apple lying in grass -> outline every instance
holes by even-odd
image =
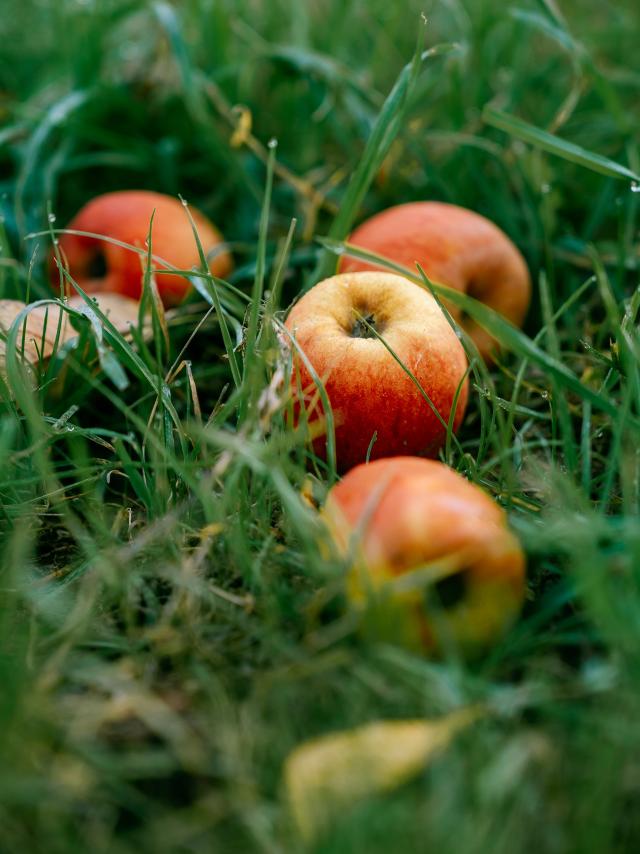
[[[503,231],[483,216],[462,207],[438,202],[414,202],[393,207],[379,213],[361,224],[348,239],[350,243],[402,265],[417,275],[416,262],[421,266],[431,281],[445,285],[485,303],[516,325],[522,325],[530,301],[531,285],[528,269],[520,252]],[[471,319],[463,315],[457,307],[450,305],[449,310],[471,336],[482,355],[486,358],[495,346],[495,340]],[[343,257],[338,268],[342,272],[385,269],[357,258]]]
[[[79,334],[71,324],[69,314],[56,303],[46,303],[31,308],[22,322],[18,331],[17,343],[23,361],[29,366],[44,362],[52,356],[54,349],[59,348]],[[130,327],[138,323],[139,305],[136,300],[116,294],[105,293],[95,297],[98,307],[121,333],[128,333]],[[28,306],[20,300],[0,299],[0,375],[5,375],[6,341],[12,326],[19,316]],[[69,307],[77,311],[84,312],[88,309],[85,300],[78,294],[68,300]]]
[[[317,379],[321,380],[332,409],[335,426],[337,468],[342,472],[366,460],[401,454],[435,455],[445,442],[449,421],[454,431],[462,420],[467,400],[466,357],[459,340],[432,295],[399,275],[377,272],[338,275],[321,282],[305,294],[290,312],[285,324],[293,340],[294,368],[292,380],[298,413],[303,409],[315,433],[325,433],[326,420]],[[319,457],[327,456],[326,435],[318,435],[312,444]]]
[[[80,210],[68,225],[68,229],[96,234],[145,250],[152,216],[152,252],[154,256],[155,277],[161,299],[166,307],[180,304],[192,287],[186,277],[161,271],[171,267],[185,271],[201,265],[197,243],[185,208],[178,199],[155,192],[131,190],[108,193],[94,198]],[[142,291],[144,255],[100,237],[89,237],[72,234],[61,234],[59,242],[59,249],[73,279],[89,294],[111,292],[139,299]],[[207,257],[211,273],[223,279],[232,267],[231,256],[223,246],[221,233],[196,209],[190,208],[201,245]],[[51,280],[55,287],[59,280],[59,273],[52,253],[50,266]]]
[[[323,513],[338,551],[352,560],[347,592],[355,607],[362,611],[362,629],[373,638],[392,641],[425,653],[461,652],[468,654],[485,648],[502,635],[518,615],[525,593],[525,558],[517,539],[507,528],[505,512],[483,491],[440,462],[410,457],[398,457],[358,466],[330,490]]]

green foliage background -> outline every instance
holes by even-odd
[[[134,347],[107,330],[101,371],[59,357],[31,393],[14,358],[0,392],[0,851],[188,852],[304,850],[287,813],[280,772],[287,753],[308,737],[381,718],[437,717],[469,703],[484,702],[490,712],[411,785],[344,811],[313,851],[595,852],[637,850],[639,841],[640,585],[640,343],[637,332],[640,195],[624,170],[640,171],[638,111],[640,16],[635,0],[606,5],[590,0],[391,2],[380,0],[186,0],[182,2],[7,0],[0,24],[0,297],[51,297],[44,264],[54,230],[95,194],[125,187],[146,187],[185,197],[220,225],[238,261],[228,285],[201,278],[199,294],[170,318],[171,346],[167,348],[158,319],[152,344]],[[528,554],[530,591],[522,619],[498,647],[479,661],[427,661],[391,646],[359,641],[340,604],[341,566],[319,554],[316,515],[300,495],[305,486],[321,501],[334,473],[309,463],[303,443],[260,398],[277,362],[271,318],[336,261],[313,235],[344,239],[350,224],[395,202],[438,198],[473,208],[501,225],[525,253],[537,287],[525,332],[489,372],[476,364],[472,400],[459,441],[446,449],[446,460],[504,504]],[[411,85],[401,75],[419,40],[442,49],[425,59]],[[355,171],[365,191],[361,204],[347,182]],[[614,161],[605,175],[596,154]]]

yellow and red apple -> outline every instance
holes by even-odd
[[[508,528],[505,512],[483,491],[438,461],[407,457],[397,457],[356,467],[330,490],[323,512],[332,539],[340,553],[349,560],[348,596],[361,615],[363,631],[375,639],[391,641],[428,654],[453,651],[472,654],[497,640],[514,621],[523,603],[525,588],[525,558],[518,541]]]
[[[140,300],[143,281],[143,258],[140,253],[113,242],[118,241],[145,251],[152,216],[152,251],[154,258],[155,277],[161,299],[166,307],[180,304],[192,287],[187,277],[164,272],[169,269],[189,270],[200,265],[200,257],[192,226],[182,203],[177,198],[150,191],[129,190],[109,193],[96,197],[85,205],[69,223],[68,229],[100,235],[94,238],[66,232],[60,236],[59,247],[63,260],[68,264],[70,276],[88,293],[116,293]],[[194,208],[190,208],[201,245],[207,257],[211,273],[223,279],[231,269],[231,256],[224,247],[222,235],[206,217]],[[52,254],[50,265],[51,278],[54,285],[58,283],[58,271]]]
[[[50,358],[56,350],[78,335],[77,330],[72,326],[69,313],[57,303],[47,303],[31,308],[24,318],[18,333],[18,343],[22,360],[28,367],[41,364]],[[105,293],[93,298],[98,307],[122,334],[128,333],[131,327],[137,324],[139,317],[139,302],[119,294]],[[2,299],[0,303],[0,376],[5,375],[6,355],[6,338],[12,326],[17,319],[28,307],[22,300]],[[85,312],[87,308],[85,300],[79,295],[74,295],[68,301],[68,306],[76,311]]]
[[[528,268],[519,250],[501,229],[484,217],[472,211],[455,205],[438,202],[413,202],[392,207],[375,215],[356,228],[349,238],[349,243],[384,257],[417,273],[416,262],[421,265],[429,279],[468,295],[484,303],[518,326],[522,324],[530,302],[531,284]],[[470,318],[465,318],[457,307],[451,304],[447,307],[474,340],[481,354],[486,358],[497,342]],[[345,256],[340,260],[339,271],[344,272],[385,269],[360,259]]]
[[[369,449],[371,459],[402,454],[436,455],[445,440],[450,419],[453,430],[458,429],[467,403],[466,356],[459,340],[432,295],[403,277],[388,273],[366,272],[339,275],[322,281],[305,294],[292,309],[285,323],[294,342],[292,383],[299,411],[303,408],[311,425],[317,428],[326,420],[316,378],[322,382],[334,416],[337,467],[342,472],[366,460]],[[313,440],[315,454],[326,457],[326,434]]]

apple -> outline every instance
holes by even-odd
[[[55,347],[60,347],[79,334],[71,324],[68,313],[54,302],[36,306],[29,311],[19,331],[17,340],[26,365],[34,365],[46,361],[53,353]],[[105,293],[95,297],[97,305],[121,333],[127,333],[131,325],[136,325],[138,321],[139,305],[137,301],[117,294]],[[6,338],[13,324],[27,305],[19,300],[2,299],[0,303],[0,375],[5,375]],[[68,305],[77,311],[85,311],[86,303],[81,296],[75,295],[68,300]]]
[[[161,299],[166,307],[178,305],[190,291],[191,285],[186,277],[161,272],[169,267],[187,270],[200,266],[200,257],[190,221],[180,200],[157,192],[130,190],[109,193],[96,197],[85,205],[68,224],[69,229],[98,234],[145,250],[151,220],[153,216],[152,241],[156,281]],[[62,257],[68,263],[70,276],[88,293],[114,292],[139,300],[142,292],[144,258],[138,253],[103,239],[65,233],[60,236],[59,247]],[[219,231],[196,209],[190,208],[201,244],[209,260],[210,272],[223,279],[232,268],[231,256],[222,245],[223,239]],[[59,276],[53,252],[50,261],[51,282],[57,287]]]
[[[472,211],[455,205],[438,202],[413,202],[392,207],[375,215],[356,228],[349,238],[348,242],[416,271],[416,261],[433,282],[447,286],[483,302],[516,325],[521,326],[530,303],[531,281],[524,258],[506,234],[488,219]],[[495,340],[471,319],[465,317],[456,306],[448,305],[449,310],[471,336],[483,356],[487,358],[496,344]],[[356,258],[342,257],[339,266],[341,272],[384,269]]]
[[[356,467],[330,490],[322,513],[338,552],[351,560],[347,589],[350,600],[361,615],[363,632],[377,639],[388,640],[428,654],[454,651],[470,655],[496,641],[515,620],[523,603],[525,588],[525,559],[517,538],[508,530],[505,512],[482,490],[440,462],[412,457],[396,457]]]
[[[311,427],[321,428],[324,414],[318,388],[305,362],[306,358],[324,386],[334,416],[337,466],[342,472],[366,460],[369,448],[371,459],[402,454],[436,455],[446,439],[446,428],[456,402],[452,428],[457,429],[463,417],[467,400],[466,357],[460,342],[432,295],[401,276],[380,272],[347,273],[324,280],[307,292],[294,306],[285,323],[294,342],[292,384],[298,412],[304,407]],[[316,436],[312,444],[319,457],[326,457],[326,437]],[[422,392],[397,360],[398,358],[419,384]],[[426,394],[439,414],[440,419],[425,398]],[[296,394],[301,389],[303,400]]]

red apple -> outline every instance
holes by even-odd
[[[361,610],[364,630],[376,638],[390,640],[430,654],[451,649],[471,654],[498,639],[519,614],[525,591],[525,559],[518,541],[507,527],[506,513],[483,491],[440,462],[409,457],[398,457],[356,467],[330,491],[323,513],[338,551],[352,560],[347,592],[355,607]]]
[[[165,307],[176,305],[184,299],[191,287],[187,278],[161,271],[170,267],[187,270],[200,265],[198,247],[185,208],[178,199],[155,192],[130,190],[110,193],[96,197],[83,207],[68,225],[69,229],[98,234],[145,250],[151,220],[153,215],[152,244],[158,289]],[[143,280],[143,259],[139,253],[102,239],[62,233],[59,243],[61,254],[68,264],[70,275],[88,293],[114,292],[140,300]],[[209,259],[209,268],[214,275],[224,278],[232,268],[231,255],[219,245],[224,241],[218,230],[196,209],[190,208],[202,246]],[[57,286],[59,274],[52,253],[50,267],[52,283]]]
[[[467,400],[466,357],[458,338],[432,296],[403,277],[387,273],[372,272],[339,275],[321,282],[305,294],[289,313],[286,326],[324,386],[334,415],[337,463],[339,470],[344,471],[364,461],[371,443],[371,459],[402,454],[436,455],[444,442],[456,395],[459,391],[452,427],[456,430],[462,420]],[[325,416],[313,376],[294,346],[294,389],[302,388],[304,395],[302,403],[312,424]],[[326,455],[326,438],[319,437],[314,440],[314,451],[320,456]],[[434,411],[424,396],[429,398],[441,418]],[[423,391],[408,374],[408,369]]]
[[[420,264],[429,278],[436,283],[443,284],[483,302],[515,324],[522,325],[530,301],[531,285],[528,269],[520,252],[503,231],[483,216],[461,207],[439,202],[415,202],[392,207],[363,222],[350,236],[349,242],[404,266],[417,273],[416,262]],[[452,314],[473,338],[481,354],[486,357],[495,346],[495,340],[472,320],[463,316],[457,307],[448,305]],[[342,272],[384,269],[356,258],[342,257],[338,268]]]

